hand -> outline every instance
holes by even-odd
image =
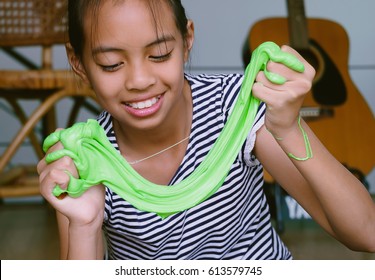
[[[267,70],[271,72],[276,73],[284,77],[287,81],[281,85],[274,84],[267,79],[262,71],[257,75],[256,82],[253,86],[253,95],[267,104],[266,118],[265,123],[268,130],[272,132],[275,136],[282,137],[290,129],[296,126],[299,113],[305,96],[311,88],[313,79],[315,75],[315,70],[300,54],[290,47],[286,46],[282,46],[280,50],[293,54],[305,65],[305,71],[301,73],[292,70],[282,64],[270,61],[267,65]]]
[[[85,225],[90,224],[99,219],[102,219],[104,211],[104,187],[100,185],[92,187],[88,190],[79,198],[74,198],[64,195],[56,198],[52,193],[52,191],[57,184],[63,189],[66,189],[69,183],[70,178],[67,172],[78,179],[78,173],[76,168],[72,159],[68,157],[64,157],[49,164],[47,164],[44,157],[38,164],[37,168],[39,175],[40,187],[40,191],[43,197],[58,211],[68,218],[70,222],[79,225]],[[59,142],[48,150],[46,154],[50,153],[57,150],[63,149],[63,145]]]

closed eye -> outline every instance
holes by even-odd
[[[150,59],[153,61],[158,62],[162,62],[167,60],[171,57],[172,51],[164,55],[156,56],[150,56]]]
[[[108,72],[114,72],[120,68],[123,64],[121,61],[120,63],[118,63],[111,65],[99,65],[102,69],[103,71]]]

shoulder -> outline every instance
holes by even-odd
[[[241,85],[243,80],[243,75],[238,73],[234,73],[230,74],[201,74],[197,75],[185,74],[185,77],[188,81],[192,89],[201,88],[209,86],[213,86],[220,87],[223,89],[230,87],[234,85]]]
[[[221,113],[222,113],[229,109],[233,105],[235,100],[237,97],[241,87],[243,79],[243,75],[238,73],[233,73],[231,74],[208,74],[190,75],[186,74],[185,76],[189,83],[192,91],[193,99],[199,100],[203,98],[209,98],[213,101],[221,104]]]

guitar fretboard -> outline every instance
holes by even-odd
[[[288,20],[290,39],[290,45],[294,47],[295,49],[300,50],[307,49],[309,45],[309,36],[308,32],[307,21],[305,13],[304,2],[303,0],[287,0],[288,12]]]

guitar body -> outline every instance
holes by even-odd
[[[311,50],[307,50],[310,54],[305,55],[304,49],[300,52],[316,69],[317,73],[312,90],[306,97],[303,107],[315,107],[332,111],[332,115],[328,117],[319,117],[306,121],[329,151],[342,163],[349,167],[357,169],[366,175],[374,168],[375,160],[374,148],[375,130],[375,121],[372,111],[352,81],[348,69],[349,40],[346,31],[337,23],[323,19],[307,19],[307,25]],[[272,41],[280,45],[290,45],[288,22],[288,18],[270,18],[259,21],[251,28],[248,38],[249,52],[253,51],[261,42]]]

